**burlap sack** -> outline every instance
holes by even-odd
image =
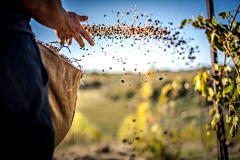
[[[49,93],[49,100],[52,118],[54,128],[55,132],[55,147],[58,146],[65,137],[70,129],[73,119],[75,111],[76,106],[77,94],[80,83],[80,81],[83,76],[83,72],[61,57],[58,52],[45,46],[38,42],[38,44],[43,62],[49,74],[49,79],[50,77],[48,89]]]

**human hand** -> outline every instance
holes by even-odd
[[[72,38],[74,38],[82,48],[86,45],[84,43],[82,37],[84,37],[92,47],[94,45],[94,41],[93,40],[89,34],[82,26],[80,23],[85,21],[89,18],[87,16],[83,15],[77,15],[76,13],[72,12],[66,12],[66,22],[63,22],[59,27],[59,29],[56,29],[54,30],[56,34],[59,39],[61,45],[64,45],[65,41],[66,41],[68,45],[71,45],[72,43]]]

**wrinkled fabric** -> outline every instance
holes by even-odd
[[[48,97],[48,74],[42,62],[39,51],[34,39],[33,35],[17,31],[4,31],[0,30],[1,34],[0,47],[0,108],[1,144],[2,148],[0,151],[1,156],[8,157],[5,159],[17,159],[51,160],[53,155],[54,147],[54,131],[51,116]]]
[[[83,77],[83,72],[67,61],[60,56],[59,53],[53,50],[46,47],[40,43],[38,43],[42,58],[44,64],[49,74],[50,79],[48,87],[49,97],[49,101],[51,112],[52,118],[55,134],[55,148],[59,145],[65,137],[69,131],[71,127],[75,112],[77,97],[78,90],[80,85],[80,81]]]

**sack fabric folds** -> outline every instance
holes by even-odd
[[[71,127],[75,111],[78,90],[80,85],[80,81],[84,75],[82,71],[77,68],[69,62],[62,58],[58,52],[50,48],[46,47],[40,43],[37,44],[40,50],[42,59],[45,66],[48,72],[49,76],[49,84],[48,88],[50,109],[51,109],[52,120],[55,132],[55,147],[59,145],[69,131]]]

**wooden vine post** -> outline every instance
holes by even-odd
[[[218,159],[221,160],[228,160],[228,153],[226,143],[226,136],[225,132],[223,116],[221,116],[221,117],[217,124],[216,125],[217,141],[218,155]],[[213,44],[211,42],[210,47],[211,57],[211,61],[212,65],[211,70],[214,78],[217,80],[219,79],[218,73],[219,72],[215,70],[215,64],[218,63],[217,55],[218,54],[214,52]],[[210,19],[212,18],[214,13],[213,8],[213,0],[206,0],[207,4],[207,8],[208,18]],[[213,87],[215,95],[217,95],[218,91],[218,85],[220,84],[213,83]],[[223,108],[223,104],[220,103],[223,101],[220,101],[218,105],[218,109],[219,113],[222,113]]]

